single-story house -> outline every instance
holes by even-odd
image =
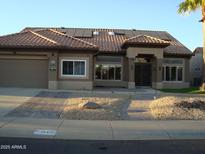
[[[191,85],[194,86],[201,86],[202,82],[203,74],[203,49],[202,47],[198,47],[194,50],[193,55],[190,61],[190,73],[191,75],[190,74]]]
[[[93,89],[93,87],[122,87],[131,89],[137,86],[148,86],[156,89],[167,88],[185,88],[190,86],[190,71],[189,64],[192,52],[167,32],[163,31],[157,31],[118,29],[101,29],[79,28],[46,28],[40,27],[38,28],[24,28],[21,32],[0,37],[0,87],[26,87],[37,88],[60,89]]]

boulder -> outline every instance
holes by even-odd
[[[102,107],[98,104],[94,102],[87,102],[79,104],[79,107],[83,109],[98,109]]]

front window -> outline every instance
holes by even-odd
[[[86,74],[86,61],[84,60],[62,60],[61,66],[62,70],[62,76],[75,76],[84,77]]]
[[[162,77],[163,81],[182,81],[183,79],[183,67],[179,66],[163,66],[162,71]]]
[[[175,58],[177,59],[169,58],[167,58],[163,60],[162,75],[162,80],[165,81],[183,81],[183,74],[184,64],[184,60],[180,58],[179,59]]]
[[[121,80],[121,76],[122,66],[119,64],[115,65],[117,64],[97,64],[96,66],[96,70],[95,79],[100,80]]]

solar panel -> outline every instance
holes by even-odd
[[[92,36],[93,31],[91,30],[86,29],[85,31],[84,29],[84,33],[83,37],[92,37],[93,35]]]
[[[73,36],[75,32],[75,29],[65,29],[66,35],[71,36]]]
[[[125,34],[124,30],[114,30],[115,35],[125,35]]]
[[[83,29],[76,29],[75,32],[74,37],[83,37],[84,31]]]
[[[124,31],[126,36],[129,37],[133,37],[134,35],[132,31],[130,30],[126,30]]]

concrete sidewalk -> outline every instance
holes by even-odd
[[[0,137],[12,137],[35,138],[63,139],[70,139],[93,140],[159,140],[163,139],[167,140],[174,139],[205,139],[205,121],[142,121],[99,121],[77,120],[64,120],[56,119],[58,120],[48,119],[42,119],[20,118],[0,118]]]

